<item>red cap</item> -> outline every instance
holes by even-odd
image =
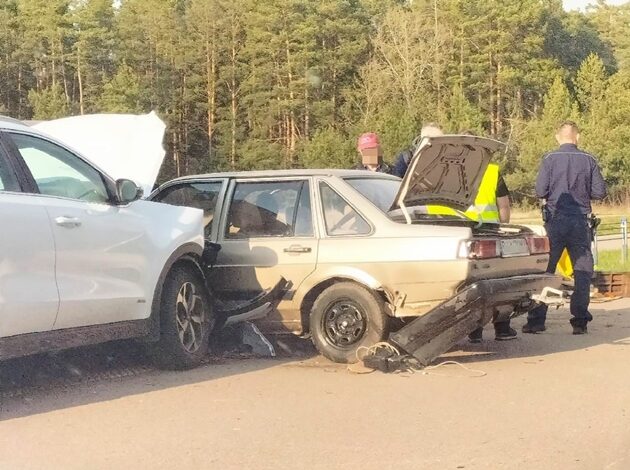
[[[360,151],[367,149],[374,148],[378,147],[380,145],[378,137],[375,133],[364,133],[359,137],[357,145],[357,149]]]

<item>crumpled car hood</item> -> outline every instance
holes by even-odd
[[[48,121],[43,121],[33,125],[33,127],[74,149],[101,169],[114,179],[124,178],[131,179],[144,189],[144,195],[149,195],[153,188],[165,155],[165,151],[162,144],[166,127],[164,123],[155,112],[143,115],[117,114],[100,114],[77,116]]]
[[[463,211],[473,204],[486,169],[494,152],[505,149],[505,144],[495,140],[473,136],[446,135],[424,139],[414,154],[393,204],[392,210],[404,207],[422,206],[430,204],[442,205]]]

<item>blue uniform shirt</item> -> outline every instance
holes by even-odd
[[[547,204],[552,214],[559,213],[570,215],[591,213],[591,200],[600,200],[606,196],[606,186],[599,167],[593,156],[578,149],[577,145],[569,144],[563,144],[556,150],[551,152],[545,156],[539,171],[536,183],[536,192],[538,197],[547,200]]]

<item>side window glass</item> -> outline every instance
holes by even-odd
[[[213,223],[215,219],[215,211],[218,199],[223,183],[219,181],[215,182],[199,183],[191,183],[181,184],[167,189],[156,197],[156,201],[173,205],[190,207],[202,209],[204,213],[204,229],[206,237],[210,236]]]
[[[235,188],[234,194],[230,205],[225,235],[226,239],[239,239],[267,237],[290,237],[295,236],[298,217],[300,217],[299,230],[305,233],[299,236],[306,236],[312,232],[312,222],[308,221],[307,211],[310,211],[308,197],[309,187],[307,181],[276,181],[272,182],[252,182],[238,183]]]
[[[371,229],[370,225],[335,191],[325,183],[321,183],[320,188],[324,217],[327,233],[330,236],[355,235],[365,235],[370,233]]]
[[[59,146],[42,139],[31,136],[16,134],[12,134],[12,138],[31,173],[41,194],[81,200],[88,202],[104,203],[109,200],[108,194],[102,178],[99,172],[75,155]]]
[[[0,191],[19,191],[19,186],[17,182],[16,178],[8,164],[8,163],[4,156],[0,152]]]
[[[306,181],[301,189],[296,214],[294,228],[294,235],[297,237],[310,237],[314,236],[312,212],[311,207],[311,201],[309,185]]]

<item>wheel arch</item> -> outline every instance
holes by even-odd
[[[337,275],[325,279],[311,287],[303,297],[300,304],[300,316],[302,329],[302,333],[306,334],[310,333],[310,316],[313,305],[318,296],[329,287],[340,282],[349,282],[364,288],[383,299],[386,305],[390,303],[387,293],[382,286],[370,277],[369,279],[358,279],[354,276],[344,275]],[[364,282],[371,280],[374,282]],[[390,312],[386,313],[391,316]]]
[[[168,276],[175,267],[184,265],[190,267],[201,277],[204,287],[207,288],[205,275],[200,263],[203,253],[203,247],[191,242],[181,246],[172,253],[167,260],[157,280],[151,308],[150,321],[150,332],[148,337],[148,341],[157,341],[160,336],[160,309],[163,285]]]

